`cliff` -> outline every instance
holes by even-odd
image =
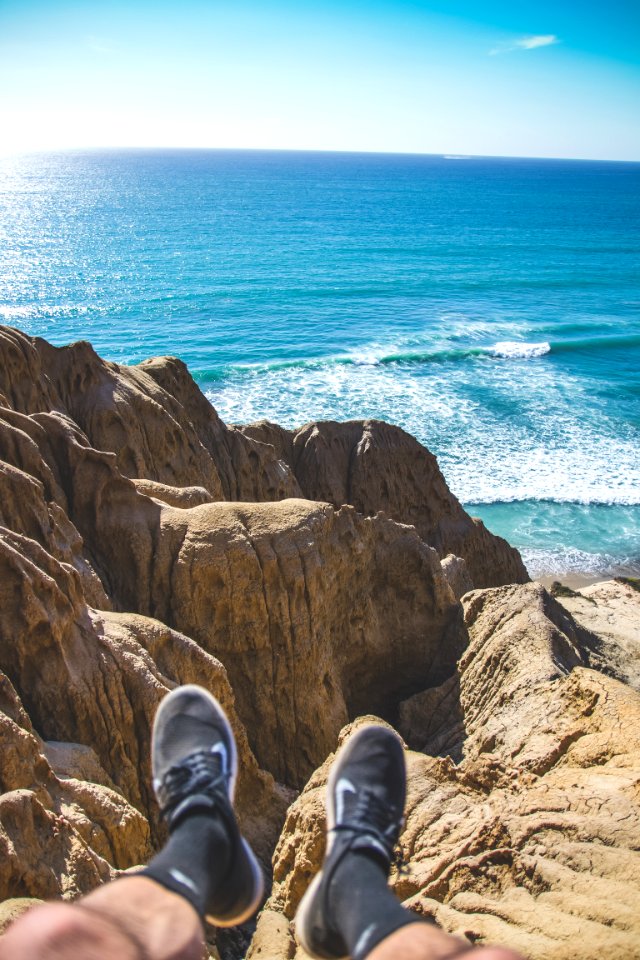
[[[310,868],[320,856],[321,818],[316,791],[343,727],[372,712],[399,728],[409,744],[414,804],[404,841],[417,878],[397,889],[418,908],[481,939],[499,927],[468,921],[459,897],[501,894],[499,915],[484,905],[475,913],[500,917],[539,889],[522,881],[525,859],[533,855],[513,826],[515,790],[526,814],[547,790],[567,822],[577,810],[604,803],[600,768],[609,764],[607,809],[583,842],[627,852],[636,822],[628,785],[639,760],[631,738],[618,750],[616,724],[634,720],[638,655],[633,630],[638,598],[631,588],[615,584],[605,597],[577,596],[572,614],[529,580],[518,553],[471,518],[449,492],[433,456],[405,432],[377,421],[311,424],[291,433],[267,422],[236,429],[223,423],[178,359],[161,357],[130,368],[103,361],[86,342],[59,349],[9,328],[0,328],[0,845],[0,898],[73,897],[145,860],[164,836],[150,788],[149,740],[154,711],[165,692],[177,683],[198,682],[211,689],[227,708],[238,740],[242,772],[237,791],[239,816],[267,871],[276,844],[274,892],[257,931],[263,957],[291,956],[289,919]],[[588,743],[597,719],[600,751],[575,758],[577,741]],[[594,878],[600,869],[590,848],[578,872]],[[624,829],[610,834],[612,809],[626,815]],[[602,918],[614,905],[613,888],[602,889]],[[540,921],[545,936],[558,925],[551,912]],[[430,826],[440,818],[452,827],[433,834]],[[521,942],[505,920],[506,940]],[[554,770],[581,771],[557,781]],[[496,826],[485,829],[489,802]],[[465,845],[474,823],[481,837]],[[453,812],[465,823],[456,835]],[[477,848],[477,868],[466,863]],[[500,878],[489,888],[485,872]]]
[[[407,750],[408,796],[401,850],[409,871],[392,874],[392,884],[405,905],[472,943],[493,942],[511,946],[532,960],[596,960],[608,954],[624,960],[638,957],[640,945],[640,881],[637,862],[640,833],[640,673],[638,667],[640,595],[621,584],[607,584],[602,598],[590,603],[594,588],[582,592],[574,603],[595,608],[595,619],[608,622],[608,636],[591,634],[537,584],[468,593],[463,602],[470,641],[454,675],[442,685],[417,694],[401,706],[399,728],[412,748]],[[302,960],[307,955],[296,945],[290,924],[305,888],[322,860],[325,788],[331,756],[313,775],[290,810],[274,858],[274,891],[261,915],[250,956]],[[635,620],[635,665],[625,664],[634,686],[614,668],[603,673],[604,663],[616,663],[629,638],[615,628],[610,613],[623,607],[622,620]]]
[[[518,552],[503,539],[490,534],[479,519],[469,517],[448,488],[434,456],[414,438],[399,428],[380,421],[367,420],[342,423],[331,422],[311,423],[295,431],[287,431],[277,425],[264,421],[241,428],[244,435],[271,445],[295,476],[305,496],[313,500],[326,501],[338,506],[347,502],[366,517],[382,512],[400,522],[413,525],[423,540],[436,549],[441,559],[450,554],[464,558],[473,585],[478,588],[514,582],[526,582],[529,578]]]

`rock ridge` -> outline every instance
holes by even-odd
[[[310,499],[330,502],[337,506],[348,502],[366,517],[382,512],[402,523],[414,525],[423,540],[435,548],[442,560],[449,554],[464,558],[472,582],[478,588],[496,586],[513,582],[526,582],[529,578],[518,552],[504,540],[489,533],[480,520],[469,517],[448,488],[434,456],[414,438],[400,428],[378,420],[367,419],[341,423],[330,421],[308,424],[292,432],[266,420],[242,427],[244,435],[272,446],[277,456],[289,466],[306,497]]]
[[[518,553],[467,515],[448,489],[432,454],[400,429],[375,420],[309,424],[293,432],[265,422],[240,428],[224,425],[180,360],[160,357],[129,368],[102,360],[87,342],[61,348],[0,326],[0,892],[10,916],[36,898],[60,896],[71,899],[145,861],[166,836],[150,789],[149,744],[153,715],[162,696],[176,684],[196,682],[212,690],[228,711],[238,742],[242,770],[236,799],[242,826],[275,883],[251,951],[263,960],[304,956],[292,939],[290,918],[322,851],[322,791],[332,752],[350,726],[373,714],[398,728],[408,745],[409,806],[402,843],[412,871],[392,881],[406,904],[472,940],[508,942],[533,958],[595,956],[606,949],[631,959],[639,942],[638,817],[640,659],[637,630],[640,595],[624,584],[596,585],[560,602],[529,581]]]
[[[4,752],[3,782],[10,812],[0,826],[7,861],[1,897],[73,896],[141,860],[164,838],[150,789],[148,752],[152,717],[162,695],[176,683],[199,682],[211,689],[229,710],[239,743],[243,770],[238,797],[242,824],[267,866],[289,798],[330,751],[342,726],[369,705],[392,718],[405,697],[450,675],[467,640],[460,608],[434,551],[413,528],[381,516],[364,516],[350,506],[306,500],[290,468],[265,444],[222,422],[179,360],[165,357],[128,368],[102,360],[87,342],[59,348],[4,326],[0,337],[0,669],[13,693],[7,743],[28,745],[33,761],[27,778],[13,748]],[[9,855],[18,835],[29,838],[30,857]],[[53,844],[46,826],[53,816],[66,825]],[[78,802],[65,801],[73,779]]]
[[[638,853],[640,837],[640,697],[636,690],[590,665],[592,636],[538,584],[471,592],[463,599],[470,642],[459,662],[457,674],[440,687],[417,694],[403,706],[399,728],[413,748],[407,750],[408,796],[401,848],[409,873],[392,872],[391,883],[404,905],[472,943],[496,942],[516,949],[531,960],[595,960],[608,951],[625,960],[637,957],[640,944],[640,879]],[[262,912],[249,957],[305,959],[307,954],[294,941],[291,922],[303,892],[322,859],[324,821],[324,793],[331,760],[329,756],[291,807],[274,857],[273,894]],[[639,618],[640,598],[628,586],[603,584],[606,604],[622,603]],[[580,596],[601,592],[588,587]],[[342,742],[354,725],[341,732]],[[377,719],[364,717],[357,724]]]

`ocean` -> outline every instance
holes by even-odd
[[[436,454],[448,483],[467,509],[520,549],[532,575],[640,573],[640,164],[550,160],[242,151],[159,151],[53,153],[0,159],[0,321],[59,345],[84,338],[105,358],[126,364],[165,353],[182,357],[223,419],[233,424],[267,417],[292,428],[312,419],[382,418],[408,430]]]

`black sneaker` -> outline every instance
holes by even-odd
[[[332,925],[329,904],[329,887],[337,866],[349,852],[365,850],[379,861],[388,873],[394,857],[394,850],[402,827],[406,788],[406,774],[403,746],[398,736],[387,727],[370,725],[357,730],[338,752],[331,770],[327,790],[327,843],[323,867],[307,890],[298,908],[295,923],[298,938],[304,949],[311,957],[335,960],[348,956],[348,949],[339,931]]]
[[[231,843],[231,864],[228,873],[211,903],[207,905],[206,920],[220,927],[234,926],[248,920],[256,911],[263,896],[264,884],[262,872],[249,845],[240,833],[233,809],[233,804],[237,771],[237,752],[233,733],[224,711],[216,699],[207,690],[195,685],[184,685],[173,690],[162,700],[155,717],[152,740],[153,785],[161,811],[171,832],[186,815],[196,810],[214,810],[220,814],[227,826]],[[176,871],[171,871],[174,881],[190,888],[189,878]]]

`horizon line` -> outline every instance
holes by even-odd
[[[548,160],[553,161],[639,164],[640,159],[562,156],[548,155],[496,154],[479,154],[444,151],[430,152],[402,150],[389,150],[276,147],[193,146],[159,145],[154,146],[126,145],[101,145],[91,146],[46,147],[11,151],[0,151],[0,160],[10,157],[31,156],[46,154],[61,154],[115,152],[210,152],[259,153],[318,154],[359,156],[366,155],[370,156],[427,157],[456,160]]]

